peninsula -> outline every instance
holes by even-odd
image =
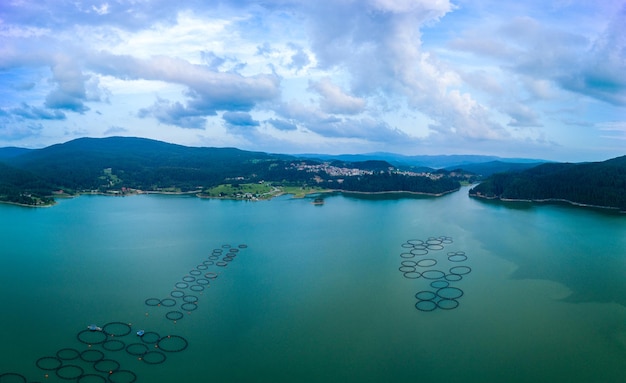
[[[265,199],[285,193],[296,194],[316,193],[329,190],[336,191],[375,193],[399,191],[437,196],[458,190],[462,182],[472,182],[474,175],[467,172],[409,166],[395,166],[384,160],[345,161],[321,159],[247,151],[231,148],[189,147],[141,138],[121,137],[100,138],[83,138],[35,150],[0,149],[0,201],[30,206],[46,206],[54,203],[54,197],[93,193],[112,195],[125,195],[141,193],[185,193],[207,198]]]
[[[566,202],[574,205],[612,209],[626,212],[626,155],[601,162],[579,163],[548,163],[518,172],[512,171],[494,174],[483,181],[477,186],[471,189],[469,193],[471,197],[509,201],[554,202]]]

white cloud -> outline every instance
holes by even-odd
[[[109,13],[109,4],[107,3],[103,3],[98,7],[94,5],[92,5],[92,10],[98,14],[101,15],[105,15]]]
[[[28,123],[24,124],[0,124],[0,140],[9,142],[14,141],[18,141],[25,138],[31,138],[34,136],[38,136],[45,127],[40,123]]]
[[[234,33],[226,28],[234,21],[215,18],[198,17],[191,12],[179,12],[175,23],[156,23],[149,28],[136,31],[113,28],[107,29],[109,33],[113,34],[114,40],[104,40],[102,45],[94,48],[105,50],[117,55],[131,55],[138,58],[149,58],[158,54],[166,54],[171,57],[184,59],[193,63],[200,63],[201,51],[212,51],[220,53],[227,51],[233,47],[225,47],[224,42],[232,40],[233,36],[227,34]]]
[[[297,72],[301,70],[311,63],[310,57],[306,51],[299,44],[290,43],[287,45],[295,51],[292,56],[291,54],[290,61],[288,67],[295,70]]]
[[[496,77],[493,72],[488,72],[485,70],[477,70],[470,72],[461,72],[460,75],[465,83],[469,84],[472,87],[493,95],[501,95],[504,91],[500,83]]]
[[[433,18],[438,18],[449,12],[454,8],[450,2],[446,0],[370,0],[370,2],[375,9],[382,11],[397,13],[401,14],[416,13],[426,20]]]
[[[296,123],[292,121],[290,121],[279,119],[268,119],[266,122],[270,124],[275,128],[281,131],[294,131],[298,129]]]
[[[626,140],[626,121],[615,121],[611,122],[606,122],[598,124],[599,130],[606,133],[601,136],[604,138],[622,140]]]
[[[246,112],[223,112],[222,118],[229,124],[235,126],[243,126],[250,127],[259,126],[260,124],[258,121],[254,120],[250,114]]]
[[[551,81],[544,79],[538,79],[526,76],[523,76],[522,79],[524,85],[526,89],[534,98],[539,99],[547,100],[556,98],[559,92],[555,85]]]
[[[206,66],[192,64],[184,60],[161,56],[148,59],[139,59],[129,56],[117,56],[103,51],[90,58],[89,66],[93,70],[111,76],[126,79],[134,79],[155,80],[184,85],[187,89],[184,93],[187,100],[185,105],[177,101],[172,103],[160,100],[151,107],[143,109],[139,115],[143,117],[153,116],[162,122],[183,127],[200,128],[204,123],[203,117],[215,115],[217,111],[249,111],[258,103],[274,99],[280,95],[279,78],[274,75],[266,75],[262,74],[246,77],[236,73],[215,71]]]
[[[150,117],[154,117],[161,123],[174,126],[191,129],[204,129],[206,122],[205,116],[209,114],[208,112],[201,112],[188,107],[177,101],[175,102],[163,99],[158,99],[152,106],[140,109],[138,113],[138,117],[143,118]]]
[[[104,132],[113,126],[125,126],[126,133],[191,142],[195,139],[236,145],[238,139],[247,145],[279,145],[369,148],[405,148],[409,145],[454,143],[456,148],[495,148],[504,143],[535,143],[542,149],[547,141],[573,142],[564,121],[582,121],[590,125],[580,128],[599,137],[610,131],[595,129],[597,119],[621,120],[626,104],[626,46],[622,23],[626,13],[625,1],[593,3],[575,1],[555,3],[532,0],[528,2],[421,0],[327,0],[311,1],[287,0],[210,2],[132,1],[67,2],[22,0],[0,6],[0,67],[7,75],[0,78],[0,103],[3,121],[14,125],[12,137],[42,137],[52,141],[59,130],[78,135],[78,128]],[[47,120],[40,130],[32,122]]]
[[[106,136],[114,135],[125,134],[129,132],[130,131],[126,128],[119,126],[111,126],[102,133]]]
[[[66,114],[61,111],[41,108],[32,106],[25,103],[21,103],[23,104],[19,107],[11,109],[10,112],[15,115],[25,119],[38,120],[62,120],[66,119]]]
[[[516,127],[539,127],[543,125],[538,121],[538,117],[536,113],[529,107],[525,105],[518,103],[508,103],[503,109],[512,119],[508,124],[509,126]]]
[[[87,98],[85,83],[90,77],[85,75],[75,61],[71,57],[61,54],[55,57],[55,62],[52,68],[53,77],[52,79],[56,84],[56,88],[46,97],[45,104],[48,108],[61,109],[82,113],[90,109],[83,103]]]
[[[347,114],[356,114],[362,112],[366,105],[366,101],[362,98],[355,97],[348,94],[342,89],[336,85],[328,78],[324,78],[318,81],[311,81],[308,88],[318,93],[321,97],[320,103],[322,110],[328,113]]]
[[[22,26],[18,25],[6,24],[4,20],[0,19],[0,37],[9,38],[35,38],[45,36],[51,33],[50,29],[45,28],[41,28],[30,26]]]

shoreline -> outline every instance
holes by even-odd
[[[557,204],[562,203],[577,207],[587,208],[600,209],[607,211],[617,212],[622,214],[626,214],[626,210],[622,210],[621,208],[612,206],[606,206],[589,204],[581,203],[565,199],[559,198],[535,199],[519,199],[496,197],[498,196],[490,197],[478,193],[474,194],[469,194],[470,197],[486,200],[495,200],[505,202],[516,202],[531,203],[542,204],[540,203],[549,204]]]
[[[417,195],[435,197],[439,197],[459,191],[461,188],[456,189],[440,193],[414,192],[416,191],[391,191],[371,192],[349,191],[345,190],[335,189],[331,190],[334,192],[338,192],[352,194],[378,195],[391,194],[391,195],[396,194],[402,194]]]
[[[67,194],[54,196],[55,200],[51,204],[33,205],[23,204],[7,201],[0,201],[0,203],[17,206],[33,208],[44,207],[52,207],[57,204],[56,198],[62,198],[66,199],[78,197],[84,195],[95,195],[111,197],[128,197],[145,194],[182,196],[187,195],[203,199],[239,200],[252,201],[264,201],[285,195],[291,195],[298,199],[305,198],[310,195],[319,194],[329,194],[336,193],[366,195],[414,195],[432,197],[439,197],[459,191],[461,188],[452,190],[441,193],[433,193],[397,190],[393,191],[368,192],[344,190],[340,189],[330,189],[318,190],[302,193],[296,193],[285,191],[281,191],[266,198],[246,199],[227,196],[222,197],[203,195],[201,190],[177,192],[150,190],[141,190],[133,189],[132,191],[123,193],[114,193],[95,191],[82,191],[73,195]]]
[[[36,205],[24,204],[15,202],[7,201],[0,201],[0,204],[12,205],[15,206],[31,208],[46,208],[55,206],[57,203],[56,201],[52,201],[54,202],[50,204],[42,204]]]

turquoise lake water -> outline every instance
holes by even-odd
[[[296,199],[286,196],[263,202],[206,200],[193,197],[146,195],[127,197],[84,196],[61,201],[52,208],[26,208],[0,204],[0,382],[30,382],[68,382],[60,378],[82,375],[82,383],[106,381],[179,382],[618,382],[626,382],[626,216],[565,206],[488,203],[468,198],[467,189],[439,198],[397,198],[327,195],[323,206],[312,205],[312,198]],[[448,277],[449,288],[437,294],[458,299],[441,301],[434,311],[416,310],[417,291],[436,292]],[[160,334],[160,348],[134,334],[138,329]],[[88,324],[116,323],[107,328],[113,336],[85,331]],[[182,287],[185,279],[209,284],[202,292]],[[184,299],[169,297],[174,289],[182,292],[192,304],[181,308]],[[238,250],[225,267],[214,265],[233,249]],[[175,322],[165,315],[176,310],[183,316]],[[417,305],[427,309],[437,306],[437,299]],[[174,307],[148,306],[152,302],[175,303]],[[427,273],[411,280],[412,270]],[[218,273],[216,279],[206,279],[204,273]],[[131,373],[107,373],[118,368]],[[107,359],[95,364],[90,359]]]

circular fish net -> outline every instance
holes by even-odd
[[[180,352],[184,350],[188,347],[188,343],[186,339],[181,336],[175,335],[169,335],[161,338],[157,343],[157,348],[162,351],[167,352]]]

